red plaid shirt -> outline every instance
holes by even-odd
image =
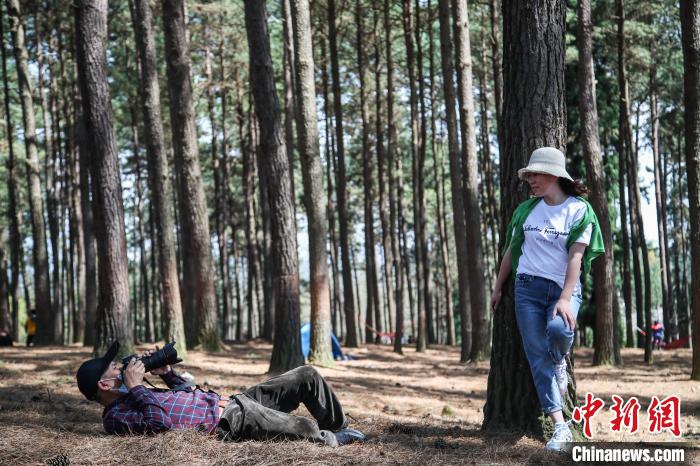
[[[219,411],[218,407],[220,396],[215,393],[189,387],[179,390],[172,390],[187,381],[172,371],[161,377],[171,390],[161,391],[152,390],[141,385],[134,387],[126,394],[106,406],[103,412],[103,425],[108,434],[132,434],[155,433],[171,430],[198,429],[208,433],[214,432],[219,420]]]

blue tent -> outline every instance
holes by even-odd
[[[308,358],[310,351],[311,324],[306,322],[301,328],[301,341],[302,351],[305,358]],[[341,360],[345,359],[341,349],[341,345],[335,335],[331,333],[331,342],[333,357],[336,360]]]

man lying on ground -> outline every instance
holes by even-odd
[[[209,434],[216,434],[223,440],[253,439],[262,440],[276,438],[303,439],[333,447],[366,439],[361,432],[347,427],[348,421],[338,399],[330,386],[312,366],[302,366],[229,397],[192,385],[168,366],[152,370],[151,374],[160,376],[170,389],[146,388],[144,384],[145,365],[138,359],[132,359],[125,369],[113,361],[120,346],[115,341],[102,358],[91,359],[82,364],[77,373],[78,388],[85,397],[104,406],[102,417],[105,430],[110,434],[133,434],[156,433],[172,430],[197,429]],[[316,420],[288,414],[298,407],[302,402]],[[141,357],[151,356],[151,351],[147,351]]]

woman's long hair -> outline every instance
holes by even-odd
[[[559,177],[558,182],[560,187],[564,193],[570,196],[583,196],[588,194],[588,188],[583,184],[582,180],[578,179],[572,181],[565,178]]]

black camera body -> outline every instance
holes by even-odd
[[[135,355],[130,355],[123,358],[122,361],[123,366],[122,371],[130,363],[132,359],[140,359],[145,367],[145,371],[149,372],[156,369],[170,365],[176,364],[183,361],[178,356],[177,351],[174,346],[176,341],[173,342],[167,343],[164,347],[153,353],[149,356],[141,358]]]

